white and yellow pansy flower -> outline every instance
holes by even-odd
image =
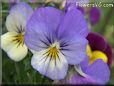
[[[21,60],[26,56],[28,51],[27,47],[24,42],[24,35],[26,28],[26,24],[31,15],[33,11],[31,7],[27,4],[23,2],[19,3],[13,6],[10,11],[9,14],[6,19],[6,27],[8,31],[8,32],[2,35],[1,38],[1,47],[7,54],[11,59],[17,62]]]

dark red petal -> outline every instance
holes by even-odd
[[[103,37],[99,34],[91,32],[90,32],[87,37],[87,38],[92,49],[92,50],[96,50],[105,51],[106,47],[107,49],[107,44]]]
[[[110,45],[108,44],[107,43],[107,47],[104,52],[107,56],[108,58],[108,65],[110,66],[112,63],[112,49]]]

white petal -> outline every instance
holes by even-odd
[[[25,29],[26,23],[27,21],[30,17],[33,11],[32,9],[28,4],[24,3],[20,3],[12,7],[8,16],[7,17],[6,22],[6,26],[9,32],[10,31],[13,31],[16,32],[14,31],[18,32]]]
[[[86,75],[82,70],[80,65],[75,65],[74,67],[77,73],[78,72],[81,76],[86,77]]]
[[[11,49],[7,52],[8,56],[13,60],[17,62],[23,59],[27,54],[28,50],[26,46],[27,45],[22,45],[18,46],[18,43],[17,45],[13,45]]]
[[[55,64],[55,59],[54,59],[50,57],[48,57],[42,54],[46,53],[47,50],[42,50],[44,51],[41,51],[33,55],[31,62],[31,64],[33,67],[35,69],[41,73],[42,74],[48,77],[53,80],[58,80],[62,79],[66,76],[68,67],[68,65],[67,61],[63,55],[59,52],[59,58],[60,59],[56,58],[56,62]]]
[[[12,49],[10,48],[14,45],[12,40],[15,38],[13,37],[17,35],[17,33],[15,32],[8,32],[6,33],[1,36],[1,48],[6,52],[10,49]]]
[[[1,47],[8,55],[11,59],[15,61],[19,61],[23,59],[26,55],[28,51],[27,47],[25,46],[27,45],[19,45],[18,47],[18,43],[17,45],[14,41],[13,43],[14,36],[15,36],[19,33],[13,32],[7,32],[7,33],[1,36]]]

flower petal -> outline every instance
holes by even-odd
[[[97,50],[92,52],[92,57],[90,57],[90,63],[92,63],[96,60],[101,59],[106,63],[107,63],[108,59],[105,53]]]
[[[23,2],[18,4],[17,4],[12,7],[10,11],[8,16],[7,17],[6,22],[6,26],[8,30],[9,31],[20,32],[25,30],[27,20],[29,19],[33,11],[31,7],[27,4]]]
[[[104,51],[106,49],[107,45],[107,44],[103,37],[100,35],[96,33],[91,32],[91,33],[88,34],[87,38],[88,40],[92,50],[97,50]]]
[[[77,73],[82,76],[85,77],[86,75],[82,70],[81,66],[78,64],[79,65],[75,65],[74,67]]]
[[[26,55],[28,51],[27,47],[25,46],[27,45],[18,45],[17,43],[13,42],[14,38],[18,33],[14,32],[7,32],[7,33],[1,36],[1,47],[6,53],[7,51],[8,56],[13,60],[15,61],[19,61],[23,59]]]
[[[48,28],[46,29],[51,29],[55,30],[58,29],[58,25],[59,25],[61,20],[63,16],[63,12],[62,11],[57,9],[53,7],[40,7],[42,8],[38,8],[33,14],[31,20],[30,20],[33,25],[35,23],[32,21],[36,21],[35,25],[36,24],[42,23]]]
[[[85,9],[82,7],[78,6],[77,9],[81,11],[83,15],[84,14],[85,16],[86,12]]]
[[[67,12],[64,17],[62,23],[61,21],[60,28],[59,26],[57,33],[58,31],[58,38],[62,39],[61,38],[63,37],[74,36],[78,34],[84,37],[86,37],[88,35],[89,31],[87,22],[83,14],[77,9],[73,9],[73,10]]]
[[[18,34],[19,33],[13,32],[8,32],[4,34],[1,36],[1,47],[6,53],[10,48],[11,50],[11,47],[15,44],[11,43],[14,41],[11,41],[15,38],[12,38]]]
[[[83,4],[89,3],[89,0],[66,0],[65,9],[65,11],[69,11],[76,8],[80,8],[79,9],[84,15],[84,9],[81,7],[79,6]]]
[[[89,76],[85,77],[83,77],[79,75],[73,75],[72,77],[68,82],[68,83],[73,84],[82,84],[80,85],[87,84],[96,84],[96,82],[93,78]]]
[[[110,45],[108,44],[107,43],[107,47],[105,51],[103,52],[107,55],[108,59],[108,65],[110,66],[112,63],[112,50]]]
[[[82,70],[86,70],[88,67],[89,63],[89,59],[90,58],[86,57],[85,58],[80,64],[82,71],[85,72]]]
[[[85,71],[83,68],[83,72],[90,76],[98,82],[96,83],[103,84],[107,83],[110,78],[110,72],[107,64],[105,63],[100,59],[101,60],[96,60],[93,64],[89,65],[86,69],[85,67]]]
[[[13,45],[11,49],[7,52],[8,56],[13,60],[17,62],[23,59],[27,54],[28,50],[26,46],[27,45],[19,45],[19,46],[15,44],[16,45]]]
[[[86,53],[86,47],[88,43],[88,42],[85,38],[80,36],[75,36],[77,37],[69,37],[72,39],[67,38],[69,39],[65,38],[64,40],[61,40],[61,44],[60,48],[61,46],[61,51],[66,58],[69,64],[75,65],[78,64],[83,60],[85,60],[83,59],[87,56]]]
[[[59,60],[57,57],[56,60],[52,57],[48,57],[43,54],[47,51],[45,50],[42,51],[38,52],[38,53],[33,55],[31,62],[31,64],[33,67],[35,69],[41,73],[42,74],[52,79],[53,80],[58,80],[63,79],[66,75],[68,67],[68,65],[67,61],[64,56],[60,53],[59,54]]]
[[[26,44],[30,49],[38,51],[41,50],[51,43],[55,40],[55,30],[57,29],[63,14],[61,13],[63,12],[55,8],[49,7],[41,7],[43,8],[39,8],[35,11],[30,19],[27,24],[27,30],[25,34],[25,42]]]

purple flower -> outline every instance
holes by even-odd
[[[94,63],[93,64],[89,64],[89,61],[87,57],[82,63],[81,61],[81,68],[83,72],[84,74],[85,72],[85,76],[78,74],[71,75],[73,76],[70,78],[71,79],[67,81],[67,83],[76,84],[105,84],[109,81],[110,77],[110,72],[107,64],[102,61],[101,59],[94,61]]]
[[[107,64],[110,66],[112,63],[112,50],[110,46],[104,39],[100,34],[94,33],[92,32],[88,34],[87,38],[89,42],[90,47],[92,51],[93,52],[98,51],[102,53],[101,55],[100,55],[101,54],[97,55],[97,60],[98,59],[103,59],[102,56],[103,57],[102,54],[104,54],[106,55],[107,60]],[[98,58],[98,56],[100,57],[101,58]],[[94,56],[95,55],[97,54],[94,54]],[[95,57],[96,57],[96,56],[95,56]]]
[[[100,20],[101,14],[100,9],[96,7],[92,7],[90,10],[89,14],[90,18],[90,21],[92,25],[94,25]]]
[[[87,47],[87,51],[88,57],[85,58],[85,60],[82,60],[84,61],[80,63],[80,66],[76,67],[75,68],[76,71],[73,71],[73,73],[70,69],[69,72],[70,73],[68,73],[66,78],[58,82],[58,83],[65,84],[105,84],[109,81],[110,77],[110,73],[108,65],[111,65],[112,61],[112,52],[111,48],[106,42],[103,37],[98,34],[92,32],[88,34],[87,38],[89,42],[89,45],[91,49],[88,49]],[[105,58],[107,58],[108,62],[107,60],[108,66],[105,61],[106,60]],[[105,56],[106,53],[106,57]]]
[[[69,64],[75,65],[78,64],[82,61],[83,61],[86,56],[86,48],[88,41],[86,40],[86,36],[87,36],[89,31],[86,20],[85,19],[81,12],[76,9],[73,10],[66,13],[63,13],[62,11],[52,7],[44,7],[37,9],[33,14],[27,24],[27,29],[25,35],[25,42],[28,47],[32,50],[33,54],[32,61],[31,59],[31,64],[34,69],[38,71],[42,74],[48,77],[53,80],[58,80],[63,79],[66,75],[68,67],[68,63]]]

